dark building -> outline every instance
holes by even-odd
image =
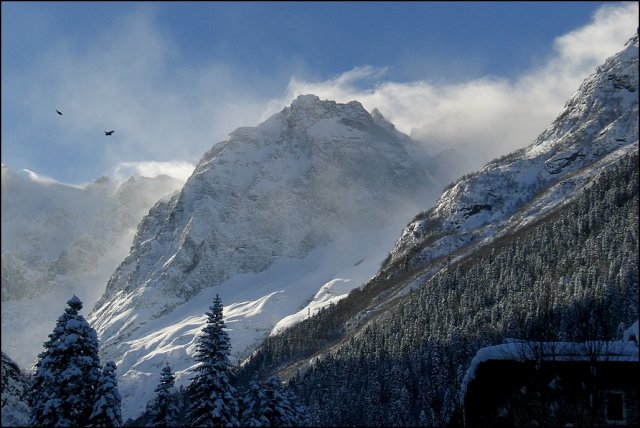
[[[559,342],[535,342],[513,341],[501,345],[480,349],[465,376],[462,387],[464,423],[466,427],[535,426],[566,427],[619,426],[640,426],[640,363],[638,358],[637,322],[635,326],[636,336],[631,335],[626,340],[605,342],[601,341],[579,343]]]

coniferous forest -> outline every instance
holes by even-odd
[[[375,426],[439,426],[460,424],[460,386],[465,372],[478,349],[500,343],[507,338],[553,341],[611,340],[619,338],[623,330],[638,319],[638,156],[636,152],[611,168],[600,173],[575,201],[549,214],[524,231],[498,242],[480,256],[454,264],[411,292],[396,306],[353,334],[344,334],[349,330],[347,320],[359,311],[367,285],[330,308],[275,337],[271,337],[244,367],[245,371],[269,372],[310,357],[322,346],[333,345],[332,351],[321,354],[307,370],[299,370],[289,384],[306,406],[313,425],[330,426],[368,425]]]
[[[175,377],[168,363],[162,368],[158,385],[155,389],[155,396],[147,405],[147,409],[141,417],[123,422],[121,414],[122,399],[118,390],[116,363],[108,360],[102,368],[98,353],[99,343],[96,332],[79,312],[83,305],[77,296],[72,297],[44,346],[45,350],[39,355],[35,372],[29,380],[25,396],[30,408],[29,426],[87,426],[100,427],[145,426],[298,426],[306,424],[305,411],[290,390],[286,390],[277,376],[271,376],[265,383],[254,379],[245,389],[237,390],[232,383],[234,368],[229,361],[230,341],[223,318],[223,304],[217,294],[207,314],[207,320],[200,337],[195,359],[199,364],[188,388],[175,389]]]

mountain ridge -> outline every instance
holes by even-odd
[[[453,250],[467,244],[467,240],[477,241],[491,238],[498,227],[486,227],[503,221],[529,201],[541,190],[560,181],[560,177],[570,174],[615,151],[636,142],[638,133],[637,114],[638,60],[637,56],[638,38],[636,34],[626,45],[624,49],[604,62],[583,82],[554,122],[530,145],[489,163],[480,171],[466,176],[447,189],[431,210],[421,218],[409,224],[396,244],[390,262],[396,262],[411,252],[419,251],[420,241],[429,240],[429,227],[437,223],[441,229],[436,233],[445,235],[429,245],[431,256],[424,254],[426,258],[440,257]],[[573,183],[567,179],[562,197],[568,195]]]
[[[506,240],[550,217],[579,197],[592,186],[598,177],[626,159],[636,157],[638,152],[638,35],[628,42],[623,50],[610,58],[587,78],[552,125],[531,144],[487,164],[482,170],[468,174],[448,187],[432,208],[419,214],[407,225],[379,270],[367,284],[353,291],[332,310],[319,316],[320,324],[312,326],[314,319],[282,333],[288,343],[296,343],[296,338],[305,336],[308,329],[319,332],[309,349],[290,350],[287,355],[301,354],[299,359],[273,357],[268,365],[286,378],[312,365],[317,358],[329,356],[375,320],[402,301],[408,299],[411,292],[421,288],[438,274],[446,275],[451,266],[460,266],[483,251],[490,253],[499,240]],[[272,337],[250,358],[243,362],[248,373],[260,366],[262,359],[261,352],[269,354],[279,347],[278,337]],[[561,162],[562,170],[556,172],[559,160],[573,158],[571,162]],[[495,209],[496,201],[501,203],[507,213]],[[340,334],[319,333],[330,329]],[[302,347],[311,344],[303,340]],[[582,152],[582,156],[571,156]]]

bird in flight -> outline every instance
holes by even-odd
[[[114,130],[110,130],[112,131],[105,131],[105,135],[107,136],[111,136],[114,132]]]
[[[63,115],[63,113],[62,113],[58,110],[56,108],[56,112],[60,115]]]

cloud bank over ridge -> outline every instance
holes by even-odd
[[[221,60],[204,60],[195,66],[187,61],[175,39],[163,30],[153,5],[141,5],[132,13],[123,14],[107,28],[96,27],[97,38],[83,42],[68,35],[53,39],[44,56],[30,57],[21,73],[3,73],[3,102],[11,100],[10,108],[3,109],[3,121],[14,125],[3,130],[3,161],[13,170],[28,169],[67,183],[87,182],[101,175],[122,173],[135,162],[143,162],[138,170],[150,171],[148,162],[166,166],[175,175],[175,162],[195,164],[203,153],[238,127],[256,125],[291,102],[297,95],[309,93],[340,102],[358,100],[370,111],[375,107],[400,130],[422,140],[445,147],[457,147],[469,151],[468,157],[478,161],[473,166],[527,144],[561,111],[563,104],[582,80],[606,57],[618,51],[637,28],[638,3],[617,3],[600,8],[590,23],[556,39],[550,55],[537,61],[537,65],[519,77],[484,76],[469,80],[419,80],[399,82],[387,78],[392,67],[408,67],[403,63],[376,67],[364,64],[324,80],[303,79],[305,64],[270,73],[255,69],[247,70]],[[35,22],[37,31],[55,30],[44,14]],[[414,64],[424,66],[425,59],[416,55]],[[113,136],[105,137],[102,131],[116,129]],[[25,56],[19,47],[12,47],[13,53]],[[55,108],[63,110],[64,116],[55,115]]]
[[[556,39],[551,54],[535,68],[517,78],[509,80],[498,76],[488,76],[469,81],[437,83],[426,81],[398,82],[384,81],[385,69],[366,66],[355,68],[326,81],[308,81],[292,78],[284,95],[279,100],[273,100],[263,115],[264,119],[300,94],[313,93],[323,98],[344,102],[358,99],[369,111],[376,108],[401,131],[409,134],[417,139],[446,147],[462,148],[474,160],[473,167],[478,168],[491,159],[529,144],[561,111],[565,102],[578,88],[581,81],[595,70],[596,66],[609,56],[620,50],[637,28],[638,3],[629,3],[619,6],[605,6],[595,14],[591,23]],[[363,88],[363,81],[374,83]]]

